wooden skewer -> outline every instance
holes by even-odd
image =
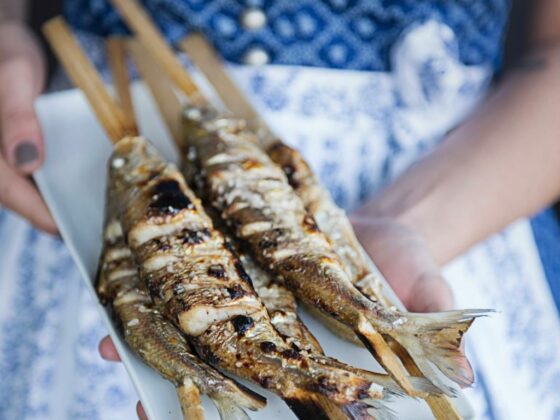
[[[187,97],[192,104],[199,107],[203,107],[207,105],[207,101],[187,73],[169,45],[167,43],[159,30],[136,0],[110,0],[112,5],[118,10],[128,25],[151,55],[155,57],[158,62],[162,63],[162,66],[176,85]]]
[[[219,95],[226,107],[235,112],[236,116],[246,120],[250,129],[258,130],[264,127],[264,123],[256,110],[236,84],[225,71],[223,63],[219,56],[202,34],[195,33],[186,37],[179,43],[179,47],[183,50],[204,74]]]
[[[125,114],[110,96],[106,89],[100,76],[75,40],[63,18],[56,17],[46,23],[43,27],[43,31],[51,46],[74,84],[83,91],[102,125],[113,143],[130,134],[127,130]]]
[[[163,118],[177,147],[181,150],[181,117],[183,106],[177,95],[173,89],[171,81],[161,69],[142,45],[136,40],[130,40],[127,44],[128,50],[140,73],[142,78],[146,83],[158,105]]]
[[[130,80],[126,60],[126,39],[122,37],[112,37],[106,40],[106,47],[108,59],[114,86],[117,93],[119,104],[122,108],[125,116],[127,131],[138,136],[138,129],[136,124],[133,104],[130,91]]]
[[[188,36],[180,42],[180,46],[194,63],[208,79],[220,97],[224,104],[238,116],[253,122],[252,128],[266,131],[270,140],[276,138],[246,97],[227,73],[222,62],[209,42],[201,34],[194,34]],[[462,418],[453,404],[447,396],[430,395],[425,399],[437,420],[458,420]],[[422,376],[422,374],[408,353],[399,344],[398,348],[392,346],[393,350],[401,360],[410,375],[417,376]]]

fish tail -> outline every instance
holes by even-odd
[[[387,333],[408,352],[422,373],[427,378],[447,395],[452,396],[456,395],[457,390],[443,379],[441,374],[460,386],[466,387],[471,385],[474,381],[469,363],[460,348],[463,336],[472,324],[475,318],[488,315],[491,311],[485,310],[462,310],[428,314],[406,314],[406,318],[410,322],[403,325],[401,329]]]
[[[205,418],[203,409],[201,405],[200,392],[196,385],[190,380],[186,378],[181,385],[177,387],[177,392],[184,420],[204,420]]]
[[[376,330],[370,322],[363,320],[359,325],[357,329],[356,334],[366,347],[374,356],[379,363],[403,390],[410,396],[417,396],[420,394],[414,388],[410,380],[410,377],[399,359],[392,350],[381,334]]]
[[[387,375],[375,374],[377,378],[372,378],[374,383],[378,384],[384,388],[384,397],[390,398],[395,397],[406,397],[407,395],[403,390],[394,380],[394,379]],[[416,391],[416,392],[428,395],[441,395],[442,392],[433,384],[428,379],[421,377],[409,376],[408,379]]]
[[[396,396],[400,397],[406,394],[390,375],[376,373],[352,367],[332,358],[324,356],[315,356],[311,362],[315,379],[306,385],[303,391],[298,392],[298,397],[286,400],[294,412],[301,418],[316,418],[307,414],[313,409],[319,418],[361,420],[372,419],[391,420],[395,418],[394,414],[387,404]],[[409,377],[407,378],[415,389],[425,394],[441,392],[431,382],[423,378]]]
[[[378,398],[366,398],[355,400],[350,403],[343,405],[340,409],[348,419],[368,419],[372,417],[377,420],[396,420],[397,417],[388,404],[395,398],[401,398],[407,395],[399,385],[391,376],[384,374],[376,373],[350,366],[331,358],[326,358],[321,362],[334,368],[346,370],[362,378],[370,383],[370,389],[378,386],[382,389]],[[408,378],[416,393],[426,396],[441,396],[441,390],[425,378],[410,376]]]

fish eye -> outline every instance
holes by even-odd
[[[126,159],[123,157],[117,157],[113,159],[111,164],[114,169],[118,169],[122,168],[125,164],[126,163]]]

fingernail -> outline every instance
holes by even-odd
[[[36,146],[32,142],[28,141],[23,141],[16,147],[15,152],[15,160],[17,166],[23,166],[33,162],[37,160],[39,156],[38,150]]]

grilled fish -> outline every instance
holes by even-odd
[[[278,332],[293,346],[305,352],[310,357],[323,363],[346,370],[365,377],[384,388],[382,400],[368,400],[370,407],[368,411],[378,420],[388,420],[394,418],[392,410],[385,405],[395,396],[404,396],[403,392],[390,376],[370,372],[344,364],[333,358],[325,356],[324,352],[319,342],[299,317],[297,311],[297,302],[293,293],[282,285],[275,282],[273,277],[256,263],[249,253],[245,251],[238,241],[228,237],[227,241],[231,241],[245,269],[251,278],[256,291],[268,311],[272,323]],[[411,377],[410,379],[415,389],[420,390],[428,394],[440,394],[439,390],[424,378]],[[354,408],[358,410],[358,403]]]
[[[282,168],[290,184],[303,203],[305,208],[314,218],[319,228],[331,243],[333,248],[348,271],[354,285],[370,300],[383,303],[387,307],[391,306],[391,302],[383,296],[382,287],[379,277],[372,272],[359,242],[355,235],[353,228],[344,211],[338,207],[327,190],[322,186],[310,167],[298,151],[277,140],[266,149],[266,151],[271,160]]]
[[[225,239],[238,257],[244,269],[251,279],[254,288],[268,312],[272,324],[279,333],[293,348],[297,349],[310,358],[322,364],[331,366],[354,373],[363,377],[382,387],[383,398],[376,400],[370,399],[361,403],[356,402],[352,407],[351,411],[347,409],[342,415],[355,419],[360,412],[360,417],[368,413],[378,420],[394,420],[393,412],[386,404],[396,396],[400,397],[405,396],[399,386],[388,375],[374,373],[347,365],[333,358],[325,356],[324,352],[319,342],[299,317],[297,311],[297,302],[294,294],[284,286],[275,282],[271,274],[260,267],[238,240],[232,237],[230,230],[219,217],[215,210],[205,205],[205,209],[214,224],[224,235]],[[424,378],[413,378],[411,380],[415,388],[427,394],[440,394],[440,391]],[[203,193],[200,186],[191,178],[187,178],[197,195]],[[192,170],[186,173],[192,175]]]
[[[107,196],[108,208],[104,232],[104,247],[100,261],[97,284],[97,292],[102,302],[111,306],[115,318],[127,343],[135,353],[160,374],[175,385],[183,413],[185,419],[205,419],[200,402],[200,393],[208,395],[217,407],[222,420],[249,420],[243,408],[255,410],[265,407],[266,399],[223,375],[219,372],[199,359],[193,352],[187,341],[180,331],[157,310],[140,279],[138,271],[129,248],[125,244],[120,223],[116,218],[113,198],[109,192]]]
[[[354,287],[351,276],[329,242],[290,185],[284,173],[258,146],[254,136],[241,129],[236,129],[237,123],[225,118],[202,120],[199,115],[189,121],[189,112],[185,112],[185,125],[189,134],[185,140],[188,148],[187,154],[204,179],[211,202],[238,237],[246,243],[261,266],[272,272],[301,300],[350,327],[381,364],[409,395],[418,395],[398,358],[391,350],[384,336],[391,337],[407,350],[425,376],[447,394],[454,395],[456,390],[442,379],[436,369],[458,384],[467,385],[472,381],[468,374],[467,362],[459,349],[461,339],[476,317],[487,313],[481,310],[455,311],[433,314],[402,313],[387,308],[379,302],[370,300]]]
[[[233,236],[230,229],[224,224],[219,215],[211,206],[205,206],[206,211],[213,223],[224,235],[229,247],[233,249],[251,280],[255,290],[268,312],[273,325],[278,332],[291,343],[302,349],[322,354],[323,350],[318,341],[301,320],[297,313],[297,304],[294,294],[284,286],[275,282],[273,276],[258,265],[247,250]],[[200,198],[205,192],[203,181],[199,175],[199,168],[189,164],[183,166],[183,172],[188,183]]]
[[[277,164],[284,172],[288,181],[298,196],[302,201],[305,208],[314,218],[319,228],[327,238],[346,269],[355,287],[370,300],[381,303],[388,307],[392,306],[391,302],[383,295],[381,282],[378,276],[369,269],[368,263],[345,212],[337,206],[330,194],[321,184],[307,163],[298,151],[277,140],[272,140],[265,143],[266,152],[273,162]],[[347,340],[357,344],[361,342],[350,328],[310,306],[308,309],[332,331]]]
[[[371,263],[357,239],[351,224],[344,211],[337,206],[329,192],[321,184],[301,154],[274,136],[265,134],[260,136],[261,144],[269,156],[284,172],[290,184],[303,203],[307,211],[312,214],[322,232],[326,235],[344,265],[348,269],[354,285],[366,297],[375,302],[379,302],[387,307],[394,307],[393,302],[384,295],[379,275],[371,269]],[[354,333],[349,328],[337,321],[324,315],[315,309],[314,314],[331,330],[347,340],[355,343],[359,341]],[[410,373],[419,374],[411,358],[404,348],[386,336],[391,347]],[[425,399],[436,417],[440,416],[442,406],[453,411],[450,402],[443,397],[430,395]]]
[[[250,279],[233,250],[229,248],[220,232],[215,229],[200,202],[186,184],[183,177],[173,165],[167,165],[143,138],[126,138],[116,144],[111,163],[113,184],[121,206],[120,219],[127,242],[140,268],[140,274],[152,298],[165,315],[185,334],[201,358],[214,366],[255,382],[281,396],[300,418],[349,418],[362,419],[371,418],[365,405],[368,399],[378,400],[384,397],[384,388],[368,378],[315,360],[283,339],[271,323],[268,313],[255,292]]]
[[[353,413],[368,412],[378,420],[393,419],[392,410],[385,404],[395,396],[403,396],[402,390],[389,376],[358,369],[340,362],[334,358],[326,357],[319,342],[299,317],[297,311],[297,302],[293,293],[284,286],[275,281],[271,274],[260,267],[238,240],[232,237],[230,229],[220,219],[215,210],[210,207],[206,207],[207,212],[214,224],[224,235],[227,242],[235,251],[245,270],[251,279],[256,292],[267,310],[272,324],[282,337],[293,347],[303,352],[309,357],[323,364],[332,366],[349,371],[362,376],[383,387],[383,398],[378,400],[370,400],[361,404],[357,403],[353,406]],[[414,384],[415,389],[419,389],[428,394],[439,394],[439,390],[422,378],[411,378]],[[193,178],[189,176],[189,180],[197,194],[202,193],[201,188]],[[191,175],[193,171],[187,171],[187,175]]]

